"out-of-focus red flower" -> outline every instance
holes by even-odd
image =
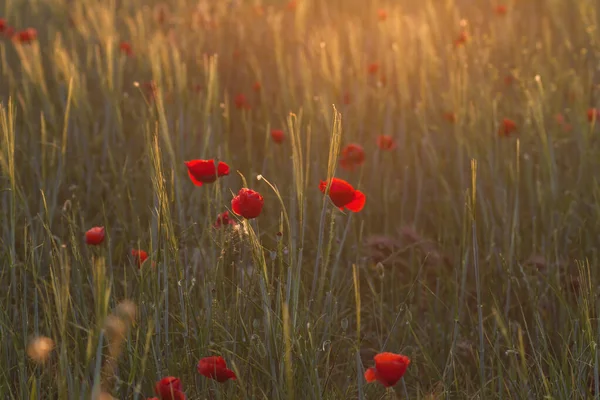
[[[343,95],[343,96],[342,100],[343,104],[348,105],[351,103],[352,98],[350,93],[346,91]]]
[[[329,190],[329,196],[334,205],[343,211],[344,207],[353,212],[358,212],[363,209],[366,201],[366,196],[361,192],[353,188],[353,186],[346,181],[338,178],[332,178],[331,184]],[[328,182],[326,181],[321,181],[319,187],[319,188],[322,193],[326,193]]]
[[[499,129],[499,135],[508,137],[509,136],[517,130],[517,126],[515,122],[513,120],[506,118],[504,118],[501,123],[501,125]]]
[[[600,116],[600,110],[596,108],[589,108],[587,111],[587,117],[589,122],[595,122]]]
[[[146,251],[139,249],[131,249],[131,254],[139,268],[141,268],[142,264],[148,259],[148,254]]]
[[[125,41],[122,41],[119,45],[120,52],[128,56],[132,56],[133,54],[133,52],[132,47],[130,43]]]
[[[214,183],[218,177],[229,175],[230,169],[226,163],[220,161],[216,166],[214,159],[204,160],[198,159],[196,160],[186,161],[185,164],[188,170],[188,174],[192,182],[197,186],[201,186],[206,183]]]
[[[6,20],[4,18],[0,18],[0,33],[3,33],[5,30],[7,26],[6,24]]]
[[[235,380],[237,379],[235,373],[231,370],[227,368],[226,361],[220,356],[211,356],[200,359],[197,366],[198,373],[208,378],[213,379],[221,383],[223,383],[230,379]]]
[[[297,0],[290,0],[287,4],[286,8],[290,11],[292,11],[296,10],[297,6]]]
[[[357,144],[351,143],[344,147],[341,152],[340,159],[340,166],[344,169],[351,171],[364,163],[365,159],[365,153],[363,147]]]
[[[214,224],[214,228],[219,228],[223,226],[234,225],[236,224],[234,220],[230,218],[229,212],[228,211],[224,211],[224,212],[218,215]]]
[[[367,66],[367,72],[371,75],[376,75],[379,70],[379,64],[375,62],[371,63]]]
[[[92,228],[88,230],[85,234],[85,238],[86,244],[91,245],[99,245],[104,241],[105,235],[105,228],[103,227],[92,227]]]
[[[506,15],[508,11],[508,9],[506,5],[497,5],[494,10],[497,15],[502,16]]]
[[[260,91],[262,87],[260,82],[258,81],[256,81],[253,85],[252,87],[255,92],[260,92]]]
[[[377,12],[378,19],[381,21],[385,21],[387,19],[388,15],[387,11],[383,9],[379,9]]]
[[[367,382],[371,382],[378,381],[386,387],[392,387],[400,380],[405,373],[410,363],[410,359],[403,355],[387,352],[377,354],[374,358],[375,362],[375,366],[367,369],[364,376]]]
[[[18,42],[24,44],[29,44],[36,40],[37,38],[37,30],[33,28],[28,28],[26,29],[18,32],[12,37]]]
[[[160,400],[160,399],[156,397],[151,397],[153,398],[148,398],[145,400]]]
[[[454,46],[457,47],[464,45],[468,41],[469,37],[468,33],[465,31],[461,31],[458,36],[454,41]]]
[[[455,123],[457,119],[456,113],[452,112],[444,112],[443,117],[445,120],[451,123]]]
[[[234,104],[237,109],[250,109],[251,107],[247,100],[246,96],[242,93],[238,94],[234,97]]]
[[[509,86],[513,84],[515,80],[515,77],[511,74],[506,74],[504,78],[504,84],[507,86]]]
[[[275,129],[271,130],[271,135],[272,139],[275,143],[280,144],[284,141],[285,137],[284,131],[279,129]]]
[[[262,210],[264,203],[263,197],[256,191],[246,188],[242,188],[235,197],[231,201],[232,210],[235,214],[243,217],[247,219],[252,219],[258,217]]]
[[[168,376],[163,378],[155,384],[155,393],[159,396],[161,400],[185,400],[186,397],[182,390],[181,383],[180,379],[172,376]]]
[[[572,125],[566,122],[564,115],[561,113],[559,113],[555,115],[555,119],[558,125],[562,127],[565,132],[570,132],[572,129]]]
[[[393,137],[388,135],[379,135],[377,139],[377,145],[381,150],[385,150],[387,151],[392,150],[396,148],[396,143]]]

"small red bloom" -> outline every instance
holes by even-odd
[[[284,131],[279,129],[275,129],[271,130],[271,135],[272,139],[275,143],[280,144],[284,141],[285,137]]]
[[[343,104],[348,105],[351,103],[351,94],[349,92],[345,92],[343,95],[343,100],[342,98]]]
[[[443,114],[443,118],[447,121],[451,123],[455,123],[457,119],[456,114],[453,112],[446,112]]]
[[[588,120],[590,123],[596,121],[600,116],[600,110],[596,108],[589,108],[587,111],[587,116]]]
[[[504,78],[504,83],[506,86],[510,86],[515,80],[514,76],[510,74],[507,74]]]
[[[156,397],[151,397],[153,398],[148,398],[145,400],[160,400],[160,399]]]
[[[260,92],[261,88],[262,87],[260,82],[258,81],[256,81],[253,85],[253,90],[256,92]]]
[[[188,169],[188,174],[192,182],[197,186],[201,186],[205,183],[214,183],[218,177],[229,175],[229,167],[225,162],[220,162],[215,166],[214,159],[204,160],[199,159],[184,162]]]
[[[132,56],[133,54],[133,52],[132,47],[130,43],[125,41],[123,41],[119,44],[119,48],[122,53],[128,56]]]
[[[217,218],[214,224],[215,229],[216,228],[220,228],[222,226],[234,225],[236,224],[234,220],[230,218],[229,213],[230,212],[226,211],[217,216]]]
[[[15,39],[19,42],[24,44],[28,44],[36,40],[37,36],[37,32],[36,29],[32,28],[27,28],[27,29],[20,31],[15,35]]]
[[[377,139],[377,146],[382,150],[392,150],[396,148],[396,143],[392,136],[386,135],[379,135]]]
[[[340,159],[340,166],[344,169],[351,171],[365,162],[365,154],[364,150],[361,145],[355,144],[349,144],[342,149]]]
[[[506,5],[497,5],[495,8],[495,13],[500,16],[503,16],[507,14],[508,9]]]
[[[99,245],[104,241],[105,235],[105,228],[103,227],[94,227],[90,229],[85,233],[85,239],[87,244],[90,245]]]
[[[168,376],[163,378],[155,384],[155,393],[159,396],[161,400],[185,400],[186,398],[185,394],[182,392],[181,383],[180,379],[172,376]]]
[[[517,130],[517,126],[515,122],[514,121],[507,118],[503,118],[499,131],[499,135],[508,137],[512,133],[516,131]]]
[[[140,249],[136,250],[137,249],[132,249],[131,252],[132,257],[135,259],[139,269],[142,265],[148,258],[148,255],[146,251]]]
[[[333,178],[329,190],[329,197],[336,207],[343,211],[344,207],[353,212],[358,212],[362,210],[366,201],[366,197],[362,192],[355,190],[351,184],[339,178]],[[319,187],[320,191],[325,194],[328,182],[324,181],[321,181]]]
[[[0,18],[0,33],[3,33],[6,27],[7,27],[6,22],[6,20],[2,18]]]
[[[232,370],[228,369],[226,365],[226,361],[220,356],[211,356],[200,359],[197,366],[198,373],[208,378],[213,379],[221,383],[223,383],[230,379],[234,380],[238,379]]]
[[[232,210],[236,215],[239,215],[247,219],[252,219],[258,217],[262,210],[264,203],[264,199],[259,193],[253,190],[245,188],[242,188],[235,197],[231,200]]]
[[[375,367],[368,368],[364,375],[367,382],[371,382],[378,381],[386,387],[392,387],[400,380],[405,373],[410,363],[410,359],[403,355],[387,352],[377,354],[374,358],[375,362]]]
[[[387,11],[383,9],[379,9],[377,13],[379,21],[385,21],[387,19],[388,15]]]
[[[469,37],[466,31],[462,31],[454,41],[455,48],[465,44],[468,41]]]
[[[245,95],[240,93],[241,94],[236,95],[234,99],[234,103],[237,109],[246,109],[250,108],[250,106]]]
[[[379,70],[379,64],[375,62],[373,63],[372,63],[367,66],[367,70],[370,75],[376,75]]]

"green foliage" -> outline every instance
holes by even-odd
[[[597,33],[600,8],[592,1],[507,1],[507,15],[498,15],[488,1],[295,1],[296,7],[272,1],[262,7],[250,1],[164,2],[89,0],[8,0],[0,9],[9,26],[37,28],[38,39],[29,44],[0,39],[0,398],[87,399],[104,391],[121,400],[153,397],[154,383],[166,375],[178,376],[189,399],[279,399],[478,398],[485,399],[590,398],[600,393],[597,306],[600,223],[600,141],[595,119],[588,121],[587,110],[597,105],[600,46]],[[375,352],[400,352],[413,360],[403,380],[391,392],[363,380]],[[261,192],[266,204],[260,218],[217,229],[212,225],[242,185]],[[365,208],[355,215],[339,211],[319,189],[319,182],[333,176],[346,179],[368,196]],[[229,163],[233,173],[199,188],[191,184],[183,161],[210,157]],[[221,354],[239,379],[220,384],[196,373],[199,358]],[[337,168],[340,148],[351,142],[363,145],[367,161],[354,173]],[[27,346],[33,336],[51,337],[55,344],[46,362],[35,363]],[[125,298],[138,305],[135,323],[121,327],[117,307]],[[83,234],[93,226],[107,227],[102,246],[86,246]],[[376,147],[378,134],[393,135],[398,147],[389,153]],[[516,122],[517,131],[507,136],[498,135],[504,117]],[[130,250],[145,249],[151,257],[139,269]],[[270,129],[285,129],[285,141],[279,145],[270,140]],[[238,94],[244,94],[251,108],[235,107]],[[131,43],[131,57],[118,49],[121,40]],[[453,44],[463,30],[469,33],[465,44]],[[443,116],[451,111],[457,116],[454,124]]]

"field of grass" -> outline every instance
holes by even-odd
[[[0,8],[0,399],[152,399],[156,382],[166,376],[178,377],[188,399],[582,399],[600,396],[599,250],[600,246],[600,129],[596,123],[600,78],[600,2],[596,0],[372,0],[295,0],[291,2],[106,0],[4,0]],[[379,352],[401,353],[412,360],[403,378],[391,389],[363,378]],[[318,186],[332,177],[344,179],[367,196],[363,210],[339,210]],[[200,187],[192,183],[184,161],[210,158],[230,165],[230,173]],[[265,197],[260,216],[247,220],[233,213],[231,199],[245,186]],[[197,373],[199,359],[221,355],[238,378],[221,383]],[[105,239],[98,245],[86,244],[85,233],[93,227],[104,227]],[[347,166],[346,145],[364,149],[364,161]],[[140,264],[131,251],[146,250],[149,259]],[[233,224],[214,224],[228,210]],[[272,130],[283,130],[283,142],[273,140]],[[381,146],[381,135],[387,135],[391,149]]]

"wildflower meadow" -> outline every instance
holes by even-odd
[[[271,400],[426,399],[588,399],[600,397],[600,271],[600,0],[175,0],[1,0],[0,9],[0,399]]]

